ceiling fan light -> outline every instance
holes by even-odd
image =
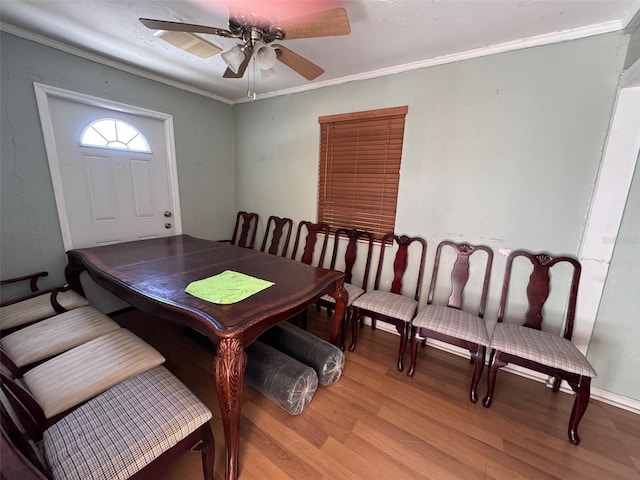
[[[241,65],[245,59],[245,55],[243,51],[240,47],[236,45],[226,52],[222,52],[221,56],[228,67],[235,74],[237,74]]]
[[[268,68],[270,69],[260,69],[260,77],[261,81],[266,81],[270,80],[275,77],[278,73],[272,68]]]
[[[254,47],[255,55],[254,57],[256,65],[262,70],[269,70],[275,65],[277,57],[275,49],[273,47],[262,42],[256,42]]]

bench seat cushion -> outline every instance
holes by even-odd
[[[99,395],[72,412],[44,431],[42,446],[54,479],[79,480],[128,479],[212,418],[211,412],[195,395],[163,366],[158,366],[130,378]]]
[[[132,376],[162,364],[166,360],[160,353],[128,330],[122,328],[99,337],[61,354],[33,368],[23,375],[24,382],[42,408],[46,418],[50,418],[84,402]]]
[[[52,317],[23,328],[3,338],[0,342],[4,350],[19,368],[52,357],[100,336],[120,328],[117,323],[91,306],[84,306]]]
[[[48,292],[43,294],[9,305],[0,308],[0,328],[4,330],[47,318],[57,314],[51,304],[51,293]],[[56,298],[59,304],[67,310],[72,310],[89,304],[86,298],[71,290],[58,293]]]

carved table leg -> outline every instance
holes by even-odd
[[[340,340],[340,335],[342,322],[346,322],[347,320],[345,314],[348,301],[348,295],[344,287],[343,281],[341,278],[336,284],[336,290],[331,295],[335,300],[335,310],[333,315],[329,341],[333,344],[344,350],[344,337]]]
[[[236,480],[238,475],[239,432],[240,426],[243,379],[247,363],[247,358],[242,341],[236,338],[224,338],[219,341],[217,352],[214,362],[214,370],[218,400],[220,405],[225,437],[226,453],[226,467],[225,480]]]

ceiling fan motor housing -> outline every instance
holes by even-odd
[[[285,31],[279,27],[275,27],[271,28],[271,23],[263,17],[253,14],[249,15],[237,14],[229,18],[229,30],[234,37],[241,38],[248,44],[252,46],[257,42],[261,41],[265,43],[270,43],[276,40],[281,40],[285,39]]]
[[[199,33],[237,39],[242,42],[221,54],[228,67],[222,77],[227,78],[242,78],[247,67],[254,54],[265,72],[270,70],[270,66],[277,60],[309,80],[313,80],[325,72],[322,68],[305,58],[280,44],[266,45],[278,40],[308,38],[350,34],[351,30],[346,10],[342,6],[296,18],[280,21],[275,25],[265,18],[254,13],[245,14],[240,12],[231,15],[228,23],[229,29],[177,22],[144,18],[139,19],[148,29],[174,32],[182,32],[197,38]],[[214,43],[210,45],[221,51]]]

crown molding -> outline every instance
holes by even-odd
[[[618,31],[623,29],[622,21],[616,20],[593,25],[520,39],[452,54],[368,72],[315,83],[289,89],[276,91],[258,95],[257,100],[270,98],[278,96],[299,93],[325,87],[338,85],[354,81],[365,80],[425,68],[503,53],[529,48],[565,42]],[[233,103],[245,103],[254,100],[246,99],[236,99]]]
[[[34,33],[12,25],[0,22],[0,30],[5,32],[70,54],[147,79],[154,81],[228,104],[233,104],[231,100],[212,93],[160,75],[151,73],[143,69],[136,67],[117,61],[109,59],[101,55],[93,53],[87,51]]]
[[[0,30],[99,63],[136,75],[203,96],[228,104],[233,105],[304,92],[317,89],[356,81],[365,80],[477,58],[529,48],[560,43],[623,30],[625,24],[621,19],[598,24],[520,39],[461,52],[363,73],[271,92],[259,94],[255,100],[247,98],[229,99],[156,74],[86,51],[4,23],[0,23]]]

